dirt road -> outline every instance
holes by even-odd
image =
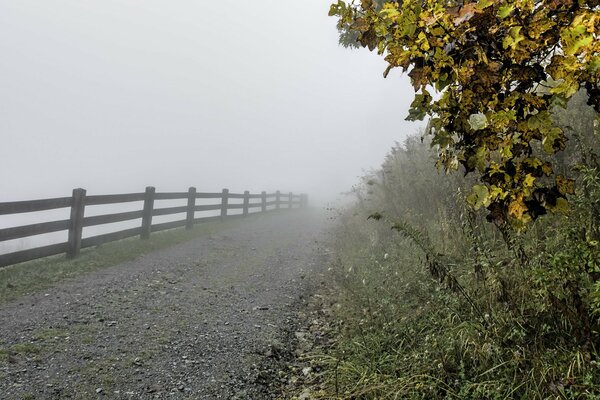
[[[238,226],[209,235],[67,282],[38,294],[24,297],[0,308],[0,346],[5,354],[0,360],[0,399],[97,399],[179,398],[200,399],[267,399],[277,396],[267,387],[277,379],[277,371],[264,371],[270,359],[284,348],[287,332],[294,327],[293,316],[301,298],[307,295],[326,263],[321,218],[315,214],[302,211],[282,212],[242,222]]]

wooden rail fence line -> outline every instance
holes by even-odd
[[[245,217],[250,214],[262,213],[284,209],[307,208],[308,198],[306,194],[283,194],[279,191],[268,194],[264,191],[259,194],[252,194],[246,191],[242,194],[230,193],[228,189],[224,189],[219,193],[207,193],[197,192],[195,187],[190,187],[187,192],[156,192],[155,187],[147,187],[144,193],[136,193],[88,196],[85,189],[74,189],[71,197],[0,203],[0,215],[9,215],[66,208],[70,208],[70,218],[66,220],[53,221],[0,229],[0,242],[43,234],[68,230],[68,237],[66,242],[39,247],[0,255],[0,268],[6,266],[63,253],[69,258],[77,257],[81,249],[139,235],[141,239],[148,239],[153,232],[182,227],[191,230],[194,224],[215,221],[222,221],[227,218],[238,217]],[[120,204],[130,202],[144,202],[141,210],[90,216],[85,216],[85,206]],[[119,222],[129,221],[141,218],[141,226],[104,234],[83,238],[83,228]],[[187,200],[187,205],[174,207],[154,208],[155,200]],[[185,219],[168,222],[153,224],[152,217],[186,213]],[[196,217],[196,212],[219,211],[219,216]],[[197,205],[195,199],[219,199],[218,203]],[[242,214],[228,215],[228,210],[241,209]],[[242,204],[231,204],[228,199],[242,199]]]

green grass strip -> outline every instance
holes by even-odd
[[[144,254],[172,246],[202,236],[208,235],[262,217],[258,215],[251,215],[244,219],[238,218],[223,221],[197,224],[190,231],[182,228],[153,233],[148,240],[140,240],[138,236],[82,250],[81,255],[77,258],[69,260],[63,255],[48,257],[7,267],[0,269],[0,305],[14,300],[26,294],[35,293],[54,286],[63,281],[83,275],[90,272],[116,265],[120,263],[132,260]]]

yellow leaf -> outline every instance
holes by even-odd
[[[535,177],[530,174],[527,174],[523,182],[524,187],[532,187],[535,180]]]
[[[523,215],[526,213],[528,209],[526,205],[524,204],[523,199],[523,193],[520,193],[515,200],[514,200],[509,204],[508,211],[509,214],[519,220],[523,220]]]
[[[548,163],[544,163],[541,168],[544,175],[548,176],[552,175],[553,171],[553,170],[552,166]]]
[[[573,179],[569,179],[561,175],[557,175],[556,178],[556,184],[558,189],[560,193],[564,195],[571,194],[571,195],[575,193],[575,182]]]
[[[502,200],[507,197],[507,192],[504,191],[500,188],[498,186],[492,185],[489,191],[489,196],[491,200],[495,200],[498,198]]]
[[[420,48],[425,51],[428,51],[430,48],[429,42],[428,42],[426,34],[422,31],[418,34],[417,39],[417,43],[420,44]]]

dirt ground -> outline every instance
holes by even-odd
[[[198,399],[270,399],[279,397],[278,380],[284,382],[274,360],[285,353],[288,339],[294,332],[297,312],[319,282],[328,261],[323,219],[315,212],[282,210],[197,239],[114,266],[59,285],[43,292],[21,298],[0,308],[0,347],[5,352],[0,359],[0,399],[151,399],[155,398]]]

